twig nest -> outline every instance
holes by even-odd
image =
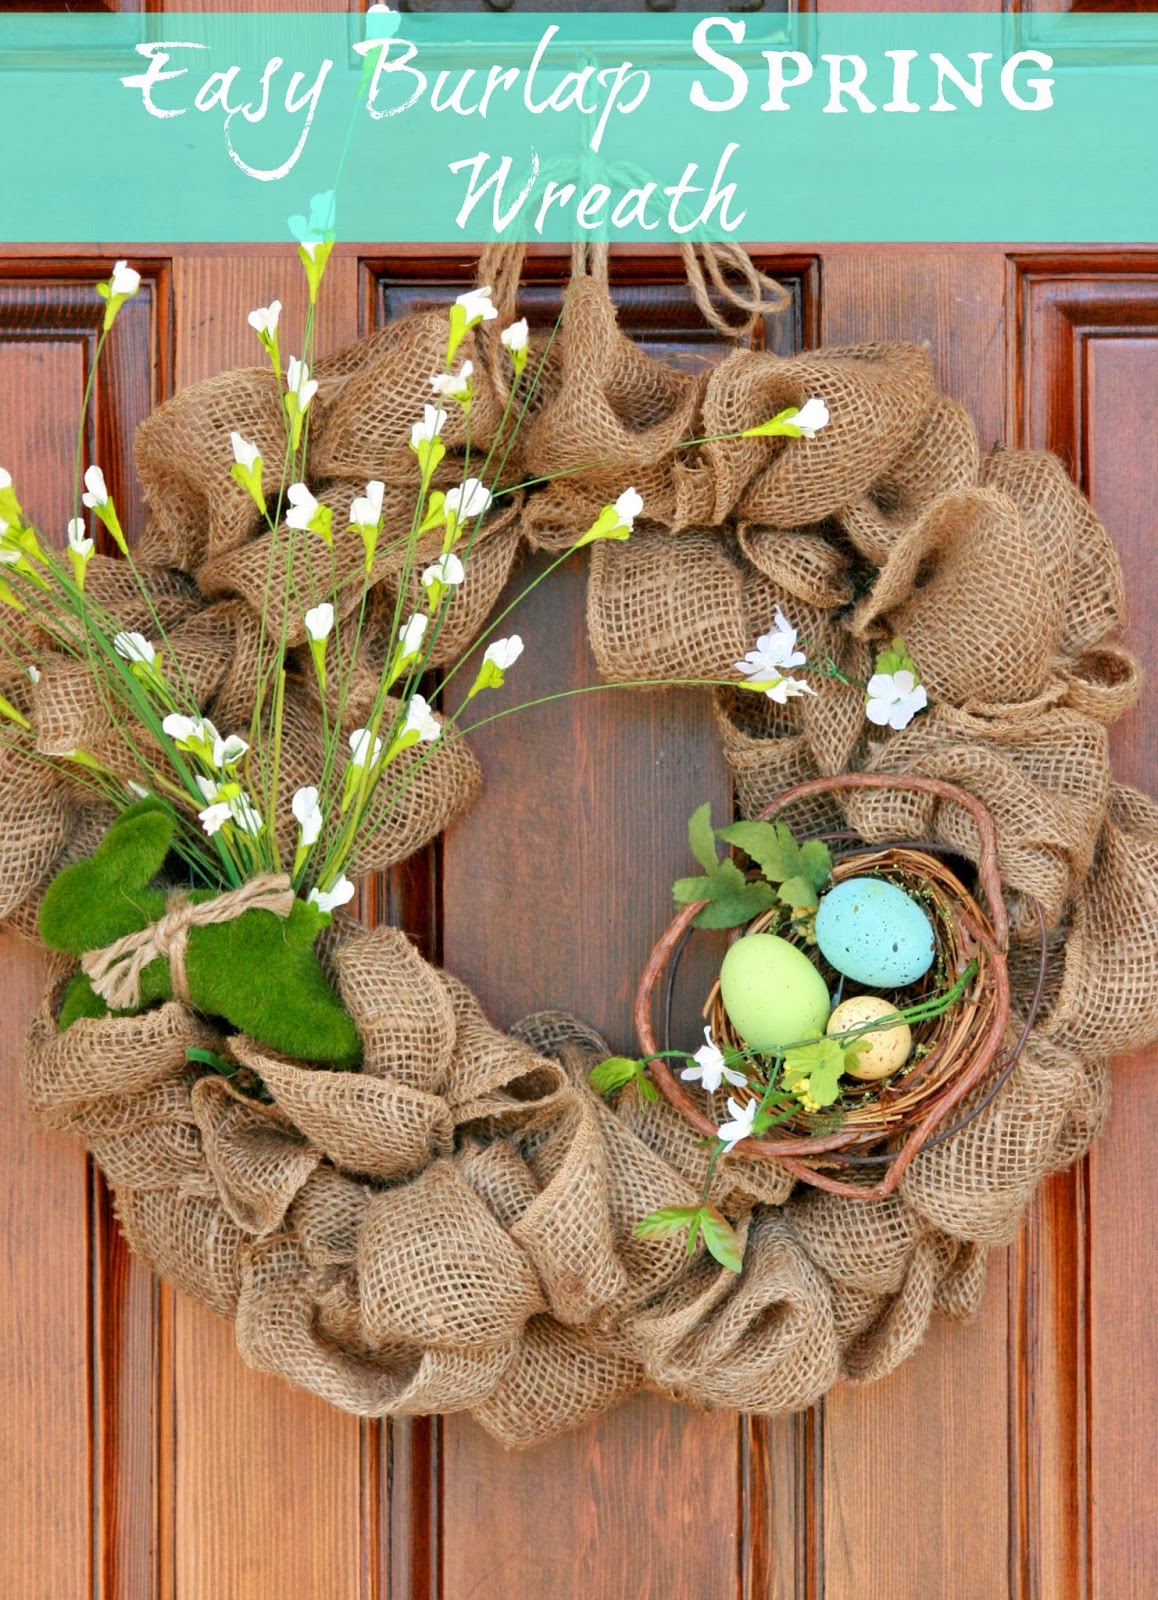
[[[865,1081],[876,1081],[889,1077],[903,1066],[909,1056],[912,1046],[911,1030],[897,1007],[882,997],[875,995],[862,995],[849,998],[836,1007],[829,1020],[826,1031],[830,1035],[842,1034],[870,1023],[876,1023],[892,1015],[897,1017],[896,1025],[885,1028],[875,1028],[861,1037],[862,1049],[853,1057],[847,1056],[846,1075]]]

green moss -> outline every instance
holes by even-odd
[[[249,911],[235,921],[191,929],[186,956],[186,968],[191,996],[200,1010],[224,1017],[238,1029],[288,1055],[349,1068],[360,1060],[360,1044],[355,1025],[324,977],[313,947],[322,923],[314,906],[298,899],[286,920],[266,911]]]
[[[91,857],[62,869],[46,892],[39,914],[39,934],[47,947],[77,955],[106,946],[121,937],[144,927],[164,914],[166,897],[163,891],[148,888],[163,865],[173,841],[175,819],[157,800],[145,799],[125,810]]]
[[[265,910],[251,910],[231,922],[190,928],[186,949],[186,971],[192,1003],[200,1011],[285,1054],[341,1068],[357,1066],[362,1052],[355,1024],[324,976],[313,947],[322,924],[316,908],[298,899],[285,920]],[[91,857],[62,870],[47,891],[40,913],[40,932],[46,946],[78,955],[100,948],[157,920],[165,912],[166,892],[148,886],[161,868],[173,841],[174,819],[158,802],[148,799],[126,810]],[[108,1008],[80,973],[68,984],[58,1022],[62,1031],[80,1018],[107,1016]],[[168,962],[158,958],[142,973],[140,1009],[173,997]],[[213,897],[206,891],[189,896],[197,901]]]

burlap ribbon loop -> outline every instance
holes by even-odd
[[[139,1005],[141,975],[158,956],[169,960],[174,998],[190,1005],[185,959],[189,929],[234,921],[249,910],[267,910],[284,919],[289,915],[296,898],[287,873],[261,875],[208,901],[192,902],[178,889],[170,893],[165,915],[145,928],[124,936],[103,949],[86,953],[80,962],[96,993],[114,1010],[130,1010]]]

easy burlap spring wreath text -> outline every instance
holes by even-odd
[[[57,953],[24,1056],[27,1103],[46,1124],[81,1136],[108,1178],[129,1243],[169,1281],[233,1321],[243,1358],[362,1415],[468,1411],[505,1443],[527,1444],[579,1423],[644,1385],[699,1405],[765,1411],[805,1407],[838,1380],[880,1378],[916,1348],[935,1310],[964,1319],[979,1303],[987,1246],[1009,1241],[1035,1185],[1085,1151],[1107,1111],[1107,1056],[1158,1035],[1158,806],[1110,779],[1106,729],[1137,698],[1137,667],[1115,640],[1124,623],[1121,572],[1106,533],[1057,460],[1027,451],[981,453],[966,412],[937,391],[925,353],[907,345],[869,345],[784,359],[744,348],[695,375],[653,360],[619,332],[604,280],[577,275],[518,431],[505,444],[519,335],[499,345],[500,318],[467,326],[459,354],[472,362],[469,422],[449,403],[430,485],[457,484],[468,437],[476,458],[503,441],[502,484],[551,480],[497,499],[459,573],[447,564],[446,517],[423,533],[412,524],[415,483],[430,461],[406,443],[447,355],[447,313],[415,314],[296,374],[289,387],[309,417],[299,528],[381,485],[377,516],[293,546],[261,517],[250,473],[285,450],[287,401],[270,369],[239,370],[182,392],[139,430],[136,457],[152,516],[136,555],[145,595],[73,529],[69,542],[90,593],[132,640],[162,619],[174,661],[124,647],[139,681],[180,669],[210,723],[179,735],[224,774],[201,815],[241,849],[256,836],[242,756],[211,741],[250,724],[273,568],[306,593],[322,545],[337,574],[339,621],[369,576],[365,621],[327,682],[341,681],[355,773],[369,763],[375,694],[397,646],[392,622],[439,583],[445,623],[423,667],[453,663],[482,630],[522,548],[570,550],[632,484],[645,507],[634,528],[592,538],[588,630],[601,671],[614,680],[735,679],[735,667],[781,609],[838,671],[786,700],[718,689],[718,724],[745,816],[800,779],[858,769],[942,777],[976,794],[992,814],[1011,925],[1015,1033],[1036,968],[1037,902],[1050,932],[1045,1005],[1006,1084],[961,1131],[917,1156],[892,1197],[868,1204],[796,1186],[777,1165],[730,1155],[716,1169],[711,1195],[744,1249],[738,1276],[676,1238],[641,1240],[632,1230],[644,1213],[697,1200],[702,1142],[675,1111],[626,1089],[612,1109],[586,1085],[605,1044],[563,1012],[539,1013],[507,1036],[492,1028],[463,984],[429,966],[397,930],[364,928],[342,912],[338,872],[320,873],[296,954],[289,992],[306,997],[290,1024],[327,1033],[330,1063],[358,1051],[356,1071],[255,1042],[251,994],[221,995],[237,933],[155,876],[174,844],[144,800],[115,864],[132,859],[144,910],[135,930],[66,932],[97,905],[115,811],[88,780],[130,781],[87,662],[46,647],[32,605],[19,619],[41,662],[30,677],[10,651],[2,686],[13,734],[0,753],[6,823],[0,838],[0,910],[29,934],[52,882],[64,951],[105,949],[104,963]],[[350,871],[378,871],[422,846],[476,797],[477,765],[410,687],[398,760],[414,769],[397,803],[362,831]],[[927,795],[875,790],[795,808],[798,830],[854,826],[864,838],[940,840],[975,858],[977,837],[968,815]],[[329,690],[310,628],[286,613],[282,795],[316,783]],[[876,647],[902,634],[933,704],[901,731],[866,724],[862,691]],[[302,804],[269,820],[299,874],[315,822]],[[817,396],[828,409],[823,430],[741,435]],[[6,481],[7,566],[38,570]],[[482,268],[501,310],[512,315],[518,261],[490,259]],[[146,1010],[107,1015],[98,987],[119,973]],[[288,872],[262,881],[251,920],[284,905]],[[426,573],[402,558],[413,536],[425,541]],[[116,516],[101,484],[88,503]]]

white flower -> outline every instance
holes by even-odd
[[[366,484],[366,495],[354,499],[351,503],[349,511],[349,521],[351,525],[376,527],[381,518],[384,493],[384,482],[372,480]]]
[[[397,32],[401,21],[399,13],[387,4],[375,3],[367,7],[365,33],[368,40],[389,38]]]
[[[213,802],[198,812],[198,816],[207,835],[212,836],[219,832],[222,827],[232,819],[229,802]]]
[[[27,668],[27,675],[29,679],[34,685],[40,682],[41,676],[41,671],[36,665],[30,664]]]
[[[242,793],[229,802],[231,815],[235,824],[245,832],[255,836],[262,831],[263,823],[261,815],[248,796]]]
[[[628,488],[618,497],[613,508],[621,525],[633,530],[635,518],[642,513],[644,504],[642,496],[633,488]]]
[[[223,738],[214,732],[212,755],[213,764],[217,769],[223,770],[238,763],[249,749],[248,743],[239,736],[234,734]]]
[[[743,661],[735,663],[736,669],[746,677],[756,679],[779,677],[787,669],[805,664],[806,656],[796,648],[797,632],[776,607],[773,630],[758,638],[755,649],[747,653]]]
[[[423,419],[413,424],[411,432],[410,443],[412,448],[417,449],[420,444],[432,442],[440,434],[446,419],[446,413],[440,408],[426,403]]]
[[[316,249],[328,234],[332,233],[336,218],[335,195],[333,190],[319,192],[311,196],[309,217],[299,214],[290,215],[287,220],[290,231],[313,262]]]
[[[724,1081],[735,1087],[745,1087],[747,1080],[744,1074],[726,1065],[724,1056],[712,1038],[711,1029],[708,1025],[704,1030],[705,1045],[696,1052],[693,1058],[697,1065],[683,1069],[680,1075],[684,1080],[700,1082],[703,1089],[710,1094],[718,1091]]]
[[[818,431],[829,424],[830,416],[826,403],[818,397],[811,397],[795,415],[787,419],[791,426],[798,429],[805,438],[814,439]]]
[[[492,495],[477,478],[471,477],[462,484],[447,491],[444,503],[444,509],[448,515],[452,515],[459,521],[480,516],[489,508],[492,502]]]
[[[432,744],[441,732],[441,724],[421,694],[416,693],[406,709],[406,722],[401,725],[395,745],[395,749],[402,744],[414,744],[413,734],[421,744]]]
[[[417,613],[410,617],[399,632],[399,657],[407,657],[420,653],[429,622],[425,615]]]
[[[431,711],[427,701],[419,694],[415,694],[410,702],[405,723],[398,737],[400,741],[411,734],[416,734],[419,742],[434,742],[440,736],[441,727]]]
[[[308,903],[314,904],[322,914],[328,914],[349,902],[356,892],[354,884],[343,873],[328,891],[317,887],[312,888],[307,897]]]
[[[780,705],[785,705],[789,699],[800,697],[807,694],[815,695],[816,691],[812,686],[801,680],[785,676],[770,684],[764,691],[769,699]]]
[[[527,319],[522,318],[508,326],[500,335],[500,343],[511,352],[525,350],[528,344],[529,332]]]
[[[247,319],[249,324],[259,335],[271,338],[276,334],[282,307],[280,300],[274,299],[268,307],[257,308],[250,312]]]
[[[263,824],[260,813],[247,795],[234,782],[219,786],[213,779],[197,775],[196,783],[208,805],[197,814],[207,835],[216,834],[227,822],[232,822],[245,832],[255,835],[261,831]]]
[[[431,375],[431,385],[436,393],[446,398],[462,400],[470,394],[473,363],[466,359],[457,374],[445,373]]]
[[[86,491],[82,496],[83,504],[92,509],[105,506],[109,499],[109,495],[102,471],[96,464],[89,466],[84,476]]]
[[[321,602],[317,606],[306,611],[304,615],[304,623],[309,639],[314,642],[324,641],[332,631],[334,623],[334,606],[328,602]]]
[[[913,673],[906,668],[893,673],[876,673],[867,683],[866,716],[873,724],[898,731],[906,727],[917,713],[928,705],[928,697],[924,686],[918,683]]]
[[[219,785],[212,779],[197,774],[195,780],[203,798],[209,803],[198,814],[205,832],[211,836],[216,833],[232,819],[228,800],[219,798]]]
[[[349,735],[350,755],[350,767],[357,769],[365,767],[369,757],[369,764],[373,765],[378,761],[383,744],[380,738],[374,737],[372,753],[370,749],[370,731],[366,728],[359,728]]]
[[[497,640],[488,646],[484,654],[484,662],[489,662],[503,672],[510,668],[523,652],[524,646],[520,636],[514,635],[508,638]]]
[[[499,313],[490,299],[490,285],[471,290],[456,298],[456,305],[461,306],[467,328],[478,323],[496,319]]]
[[[297,789],[292,798],[291,808],[300,828],[299,847],[306,850],[315,843],[320,835],[323,824],[323,813],[318,801],[318,789],[312,785]]]
[[[0,466],[0,491],[11,489],[12,483],[12,478],[10,472],[6,469]]]
[[[424,570],[421,576],[421,583],[426,588],[436,583],[446,587],[459,586],[465,580],[465,570],[459,557],[453,553],[448,553]]]
[[[249,744],[239,736],[234,734],[223,737],[210,719],[201,717],[194,718],[171,712],[163,719],[162,729],[179,747],[196,753],[220,770],[236,765],[249,750]],[[217,799],[215,781],[198,775],[196,780],[207,800]]]
[[[303,482],[289,485],[286,492],[290,507],[285,516],[287,526],[302,531],[308,531],[319,510],[319,503]]]
[[[642,513],[644,505],[643,497],[632,487],[622,492],[614,504],[604,506],[595,521],[576,542],[574,548],[578,549],[599,540],[608,539],[623,541],[629,538],[634,528],[635,519]]]
[[[197,744],[211,750],[220,737],[216,728],[208,718],[192,718],[176,713],[170,713],[162,721],[162,730],[178,745],[186,746]],[[198,777],[198,782],[204,790],[203,780]]]
[[[139,272],[128,266],[127,261],[123,259],[117,261],[114,265],[109,284],[110,297],[116,296],[132,297],[139,290],[141,279]]]
[[[318,389],[318,382],[310,377],[309,365],[295,357],[290,357],[287,363],[286,374],[286,383],[288,391],[296,397],[299,412],[304,413]]]
[[[126,786],[129,792],[139,799],[145,799],[150,797],[150,790],[134,780],[128,780]]]
[[[86,536],[87,530],[85,521],[81,517],[69,520],[67,531],[68,546],[69,550],[78,556],[86,559],[93,553],[94,543],[92,539]]]
[[[123,631],[116,634],[113,641],[116,652],[126,660],[150,666],[155,662],[157,653],[154,646],[140,633]]]
[[[232,431],[230,436],[235,462],[250,472],[254,471],[256,464],[260,457],[260,453],[257,447],[248,441],[237,431]]]
[[[758,1103],[755,1099],[742,1105],[729,1095],[726,1104],[731,1120],[723,1123],[717,1128],[717,1135],[724,1143],[726,1151],[730,1151],[739,1141],[753,1136],[753,1124],[758,1111]]]

